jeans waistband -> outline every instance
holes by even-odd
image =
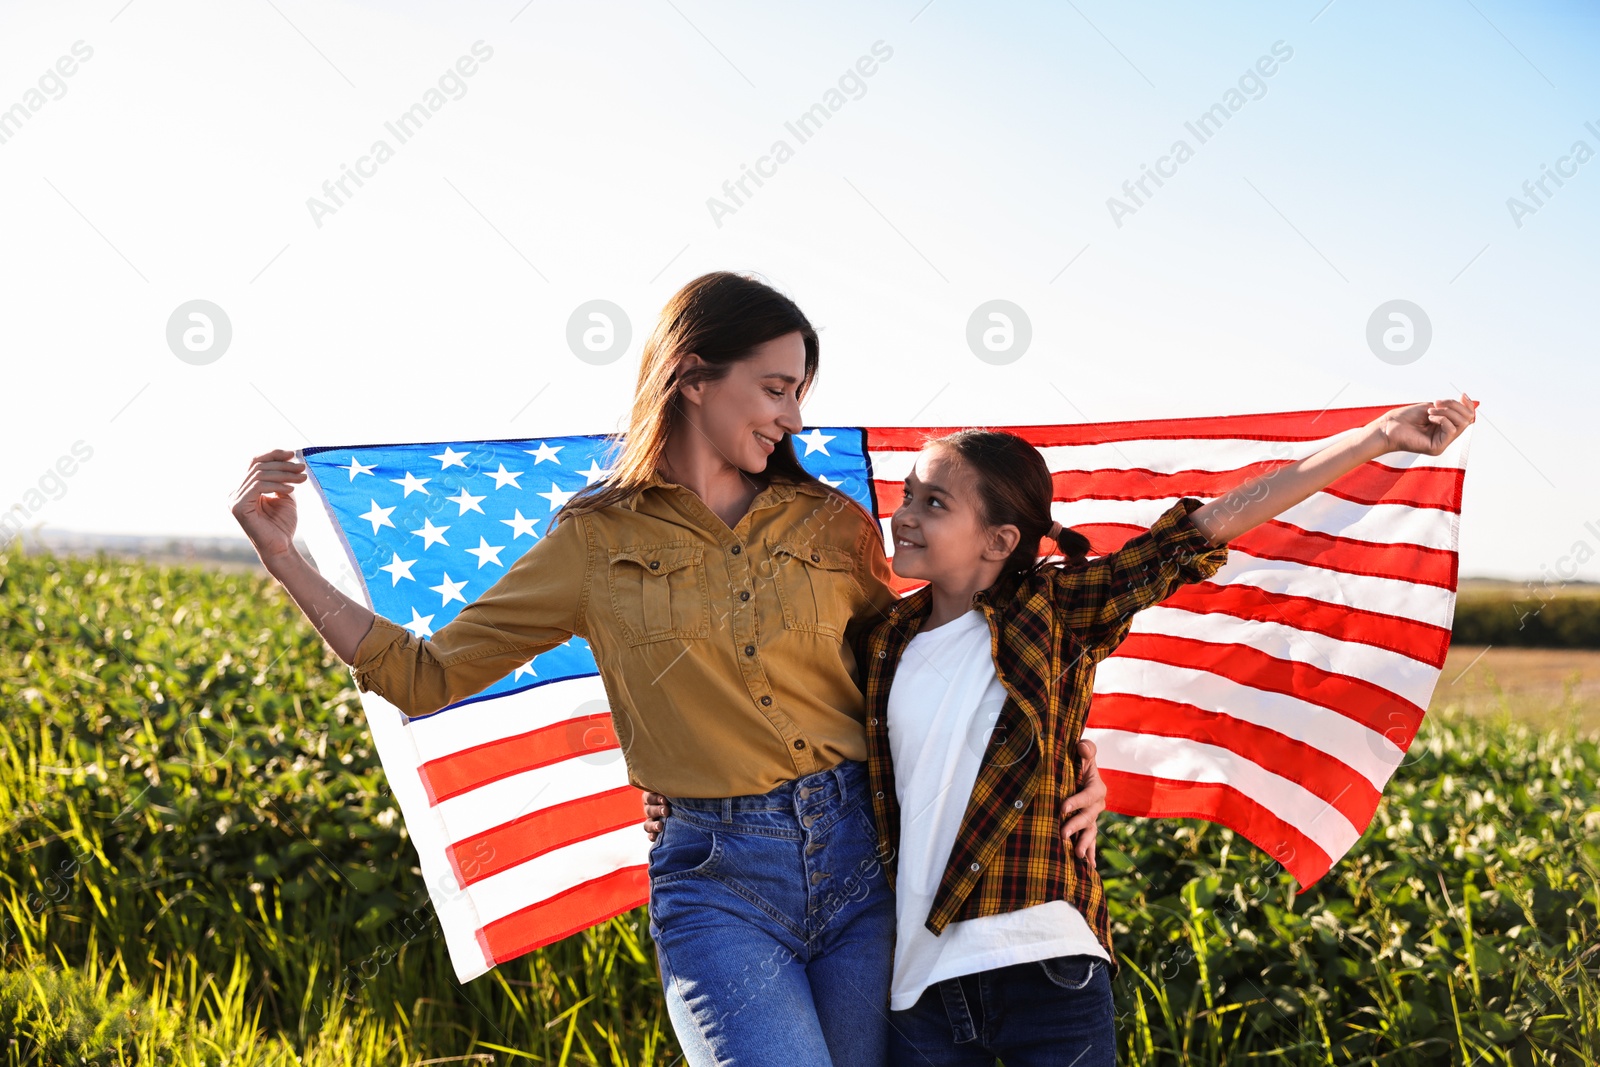
[[[667,797],[672,810],[692,811],[730,823],[737,812],[791,812],[799,814],[827,807],[846,806],[866,798],[869,779],[866,762],[846,759],[834,767],[790,780],[766,793],[719,798],[689,798]]]

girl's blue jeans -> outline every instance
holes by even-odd
[[[1116,1060],[1113,998],[1106,961],[1091,955],[1072,955],[1005,966],[930,984],[911,1008],[891,1013],[890,1065],[900,1067],[993,1067],[997,1057],[1008,1067],[1114,1067]]]
[[[649,854],[650,897],[649,930],[655,944],[669,1014],[689,1067],[879,1067],[886,1058],[895,917],[893,897],[879,859],[864,762],[846,761],[829,770],[794,779],[766,794],[714,799],[668,797],[671,812]]]

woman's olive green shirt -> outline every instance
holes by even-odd
[[[612,720],[634,786],[684,798],[762,794],[791,779],[867,756],[863,708],[851,638],[882,619],[895,600],[879,524],[847,496],[822,484],[772,480],[732,530],[690,490],[656,477],[625,503],[562,519],[475,601],[426,641],[380,615],[357,649],[350,670],[359,689],[380,695],[409,715],[424,715],[469,697],[546,650],[579,636],[590,642],[610,704]],[[469,716],[484,705],[469,705],[451,712]]]

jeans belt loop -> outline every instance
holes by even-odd
[[[721,802],[722,809],[721,818],[724,823],[731,824],[733,821],[733,802],[731,797],[724,797]]]
[[[938,981],[937,987],[943,1000],[947,1017],[951,1025],[953,1042],[959,1044],[974,1041],[977,1037],[975,1023],[968,1003],[958,977]]]

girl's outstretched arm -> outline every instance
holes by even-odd
[[[1438,456],[1474,421],[1477,403],[1463,393],[1461,398],[1398,407],[1373,420],[1357,433],[1349,434],[1311,456],[1247,480],[1224,495],[1192,511],[1189,519],[1214,544],[1223,544],[1279,514],[1368,461],[1394,450]]]

